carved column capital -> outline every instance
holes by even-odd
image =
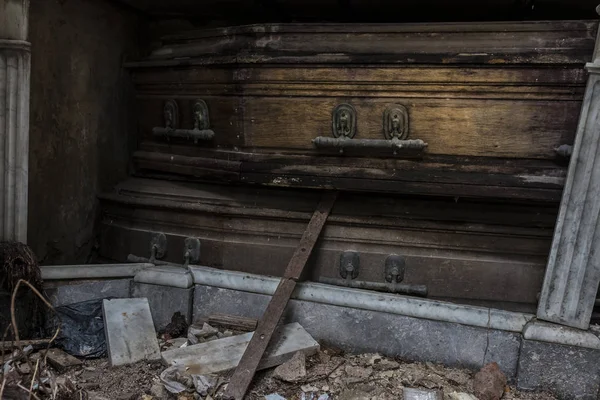
[[[26,41],[28,38],[28,20],[30,0],[0,0],[0,39],[4,39]]]

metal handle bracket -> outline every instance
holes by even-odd
[[[383,116],[383,135],[386,139],[354,139],[357,128],[357,116],[355,108],[349,104],[340,104],[333,109],[332,116],[332,137],[319,136],[312,140],[315,147],[320,148],[338,149],[342,153],[347,149],[364,149],[391,150],[395,156],[400,153],[420,153],[429,145],[421,139],[408,140],[409,130],[409,122],[408,111],[404,105],[392,105],[385,110]]]
[[[179,138],[191,140],[196,144],[200,141],[210,141],[214,139],[215,135],[214,131],[210,129],[210,122],[207,104],[204,100],[200,99],[196,100],[192,107],[194,121],[194,125],[193,129],[182,129],[178,128],[179,122],[179,114],[177,102],[172,99],[168,99],[165,103],[163,110],[165,123],[165,127],[154,127],[152,130],[153,135],[157,137],[163,137],[167,139],[174,138]]]

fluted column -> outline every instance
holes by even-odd
[[[30,69],[30,44],[26,41],[27,33],[29,0],[0,0],[0,240],[15,240],[25,243],[27,239],[28,175],[29,125]]]
[[[600,229],[597,230],[600,214],[600,44],[597,38],[593,62],[586,65],[589,75],[567,177],[542,290],[537,314],[538,318],[577,328],[588,329],[594,304],[600,281]]]

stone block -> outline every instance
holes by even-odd
[[[186,322],[190,323],[192,318],[193,287],[187,289],[175,287],[150,284],[137,282],[132,283],[131,297],[136,298],[147,298],[149,303],[155,328],[158,331],[163,330],[171,320],[174,313],[179,312],[185,317]]]
[[[429,320],[375,311],[363,310],[300,300],[291,300],[286,310],[284,321],[289,322],[298,322],[319,342],[332,344],[350,352],[377,352],[393,357],[400,357],[408,360],[437,362],[447,365],[477,369],[494,360],[509,379],[515,379],[521,338],[519,334],[505,331],[475,327],[454,323]],[[221,313],[260,318],[270,300],[270,296],[200,285],[196,285],[194,297],[194,320],[200,320],[214,313]]]
[[[103,312],[108,353],[111,366],[130,364],[143,360],[160,360],[160,351],[147,299],[137,299],[112,299],[103,301]]]
[[[117,279],[115,280],[89,281],[80,282],[74,281],[66,283],[53,283],[45,286],[45,291],[52,304],[56,307],[92,300],[97,300],[109,298],[128,298],[130,295],[130,289],[131,279]]]
[[[600,350],[523,339],[518,369],[518,388],[522,390],[539,390],[551,392],[562,399],[597,399],[600,386]]]
[[[201,285],[195,285],[193,305],[193,322],[199,322],[206,319],[212,314],[221,313],[260,319],[262,316],[272,296],[267,295],[245,292]]]

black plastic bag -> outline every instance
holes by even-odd
[[[68,305],[55,308],[57,315],[53,320],[54,326],[52,334],[56,331],[56,324],[60,324],[60,332],[55,344],[67,353],[77,357],[90,358],[98,358],[106,356],[107,351],[102,308],[103,299],[98,299]]]

